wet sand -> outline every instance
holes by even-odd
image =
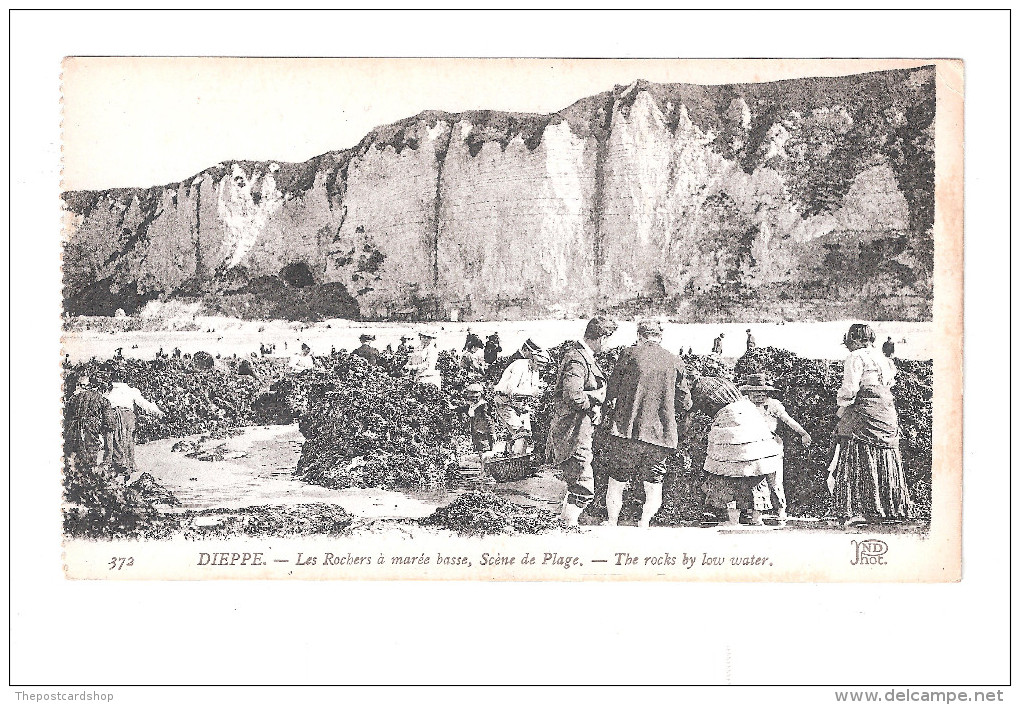
[[[222,509],[226,515],[232,510],[258,506],[337,505],[356,518],[353,533],[397,533],[412,537],[423,533],[449,533],[439,529],[423,527],[407,521],[427,517],[437,508],[453,501],[466,487],[441,492],[419,493],[357,488],[331,489],[304,482],[293,474],[299,459],[303,438],[296,424],[282,426],[246,427],[233,438],[204,441],[202,448],[219,449],[228,455],[245,454],[220,461],[202,461],[171,450],[178,441],[197,441],[201,436],[190,436],[184,439],[167,439],[138,445],[136,449],[137,475],[148,471],[181,501],[179,508],[160,507],[168,513],[197,512]],[[650,531],[713,531],[721,533],[765,533],[778,530],[795,531],[838,531],[846,534],[907,532],[922,533],[927,528],[921,523],[860,525],[844,529],[832,522],[816,518],[791,518],[785,530],[775,526],[757,527],[735,525],[662,527],[652,526]],[[557,513],[566,485],[549,471],[516,482],[486,485],[487,489],[520,504],[536,506]],[[592,525],[582,527],[582,531],[608,537],[619,531],[635,530],[632,507],[627,507],[619,527]],[[196,518],[198,524],[218,524],[215,514]]]
[[[266,505],[335,504],[360,519],[417,518],[428,516],[438,507],[448,503],[456,494],[451,492],[413,494],[376,489],[331,489],[305,482],[292,474],[297,466],[303,440],[297,425],[261,426],[242,429],[241,435],[227,439],[205,441],[202,448],[213,448],[222,445],[228,454],[243,452],[245,456],[217,461],[202,461],[171,450],[180,439],[166,439],[136,446],[136,462],[140,472],[149,472],[181,501],[181,506],[174,508],[174,512],[197,511],[218,508],[230,509]],[[200,436],[190,436],[182,440],[196,441]]]

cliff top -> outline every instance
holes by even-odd
[[[166,189],[186,189],[206,178],[218,181],[232,173],[236,165],[247,175],[272,173],[277,189],[286,194],[301,194],[312,188],[317,174],[325,171],[328,191],[343,181],[350,160],[373,149],[418,150],[426,131],[443,122],[452,125],[463,122],[472,126],[465,139],[473,156],[487,143],[497,142],[504,149],[519,136],[530,150],[540,146],[546,128],[565,121],[578,137],[602,139],[608,134],[614,112],[626,116],[640,93],[651,96],[671,130],[676,130],[684,113],[702,133],[716,135],[720,150],[729,150],[727,137],[739,130],[749,138],[741,154],[733,154],[749,167],[761,157],[757,152],[770,127],[791,114],[841,106],[851,114],[876,114],[894,105],[912,113],[911,124],[922,129],[934,119],[934,66],[924,66],[913,69],[898,69],[835,77],[810,77],[762,83],[715,85],[653,83],[640,78],[631,84],[580,99],[553,114],[475,110],[453,113],[432,109],[372,130],[354,147],[324,153],[303,162],[225,160],[179,182],[144,188],[116,188],[97,191],[67,191],[62,194],[66,209],[85,216],[103,200],[126,207],[136,198],[145,203],[159,197]],[[731,107],[736,100],[742,100],[747,111],[737,115]]]

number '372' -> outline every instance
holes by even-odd
[[[134,557],[112,557],[109,562],[109,570],[120,570],[126,567],[132,567],[134,564]]]

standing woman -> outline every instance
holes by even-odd
[[[837,421],[833,464],[830,468],[836,516],[845,525],[872,520],[901,520],[911,517],[912,508],[899,449],[898,418],[891,389],[895,381],[896,369],[891,360],[874,349],[875,333],[867,324],[852,324],[844,339],[844,345],[851,351],[844,364],[843,383],[837,394]]]
[[[67,457],[76,467],[89,469],[97,466],[101,460],[100,456],[103,451],[107,431],[106,424],[107,414],[110,404],[104,395],[96,390],[87,374],[84,373],[79,377],[75,391],[66,404],[65,440],[67,447]]]

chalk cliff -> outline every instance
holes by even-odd
[[[375,130],[354,147],[324,154],[301,163],[225,161],[181,182],[158,187],[65,193],[65,309],[70,313],[108,314],[117,308],[132,311],[150,299],[202,298],[214,309],[246,316],[447,316],[454,307],[469,317],[579,315],[599,309],[655,310],[694,320],[709,317],[931,317],[935,86],[933,67],[841,77],[723,86],[636,83],[583,99],[552,115],[475,111],[458,114],[430,111]]]

